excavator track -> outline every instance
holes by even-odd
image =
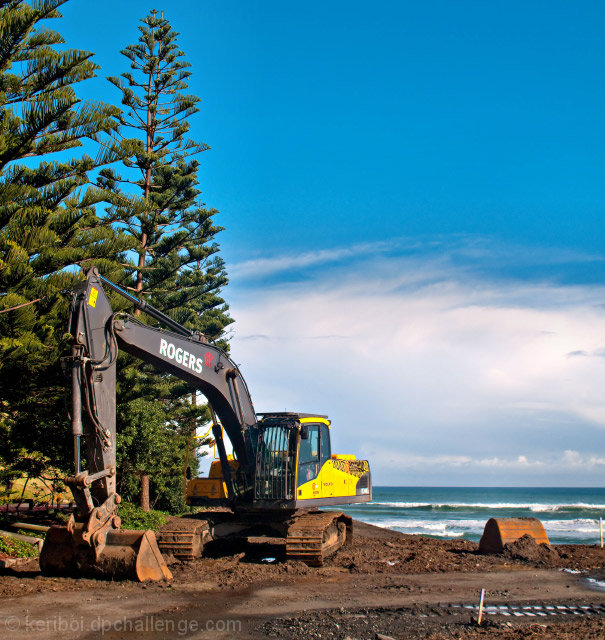
[[[290,560],[300,560],[311,566],[322,566],[325,559],[343,546],[352,535],[352,519],[341,512],[333,511],[313,511],[295,517],[288,529],[286,541],[286,557]]]
[[[205,543],[211,539],[211,532],[209,523],[205,520],[201,520],[188,518],[172,518],[164,525],[163,525],[158,533],[158,544],[160,551],[164,554],[170,554],[180,560],[192,560],[201,557]]]

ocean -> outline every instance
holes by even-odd
[[[463,538],[475,541],[480,540],[486,521],[492,517],[535,517],[541,520],[551,542],[555,544],[566,543],[600,544],[599,517],[605,518],[605,488],[502,488],[428,487],[373,487],[373,502],[343,506],[342,510],[356,519],[372,524],[410,534],[421,534],[446,539]]]

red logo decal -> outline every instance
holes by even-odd
[[[211,367],[211,363],[213,358],[213,355],[209,352],[207,352],[204,357],[204,362],[207,367]]]

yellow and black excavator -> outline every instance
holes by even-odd
[[[74,475],[66,479],[78,507],[66,526],[49,529],[40,557],[41,570],[48,575],[91,576],[145,580],[169,579],[171,575],[161,552],[185,559],[199,557],[208,541],[230,536],[278,536],[286,539],[286,556],[316,566],[342,546],[352,534],[352,519],[340,511],[318,510],[322,507],[370,501],[373,493],[368,461],[331,453],[330,421],[322,415],[287,412],[256,414],[246,383],[236,365],[226,353],[200,334],[191,331],[100,275],[94,267],[72,293],[69,331],[73,338],[71,355],[67,360],[72,380],[72,431],[74,438]],[[164,371],[189,382],[207,398],[213,417],[212,431],[220,461],[213,462],[208,477],[189,480],[186,500],[192,505],[218,505],[231,507],[169,520],[156,537],[153,531],[122,531],[117,510],[121,498],[116,492],[116,361],[119,348]],[[152,327],[125,313],[114,313],[102,285],[127,298],[137,308],[163,324],[167,329]],[[81,438],[85,439],[88,469],[81,470]],[[222,432],[227,434],[234,453],[228,456]]]

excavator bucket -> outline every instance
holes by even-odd
[[[46,536],[40,556],[40,566],[43,574],[79,577],[84,576],[117,580],[126,579],[142,581],[155,580],[168,580],[173,577],[158,548],[154,532],[150,530],[111,530],[106,535],[104,544],[91,545],[77,539],[66,527],[51,527]]]
[[[504,549],[504,545],[517,540],[526,535],[532,536],[537,544],[550,544],[549,540],[542,523],[539,519],[530,517],[522,517],[518,518],[493,518],[489,519],[485,526],[483,534],[479,544],[479,551],[482,553],[501,553]]]

